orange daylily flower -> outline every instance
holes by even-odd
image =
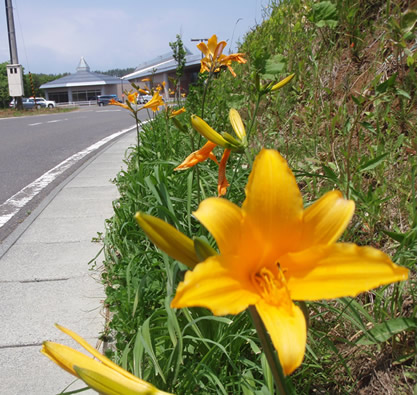
[[[129,93],[127,97],[127,99],[130,103],[135,104],[137,103],[138,92],[132,92],[134,93]]]
[[[226,178],[226,165],[231,152],[231,150],[227,149],[225,149],[221,159],[219,167],[218,180],[218,197],[226,195],[227,189],[227,188],[230,184],[228,182]]]
[[[171,118],[175,116],[179,115],[185,112],[187,110],[183,107],[177,110],[172,111],[170,116]]]
[[[241,208],[222,198],[209,198],[203,201],[194,215],[209,231],[217,242],[220,254],[209,257],[186,273],[184,281],[179,284],[171,306],[175,308],[199,306],[209,308],[215,315],[238,314],[251,305],[255,306],[272,340],[285,374],[289,375],[301,364],[305,351],[307,329],[304,314],[292,300],[314,300],[353,296],[373,288],[408,278],[408,270],[394,264],[385,253],[370,247],[360,247],[354,244],[337,242],[349,223],[354,211],[354,202],[343,198],[339,191],[330,191],[304,210],[301,195],[295,179],[286,162],[276,150],[264,150],[257,155],[245,190],[246,198]]]
[[[201,67],[200,72],[202,73],[206,71],[211,72],[219,72],[222,66],[226,66],[231,72],[235,77],[236,75],[231,66],[231,62],[247,63],[243,53],[239,53],[233,54],[227,56],[222,53],[224,48],[227,44],[226,41],[217,42],[217,37],[218,36],[214,35],[209,39],[207,45],[203,42],[199,43],[196,47],[205,55],[201,61]]]
[[[150,93],[150,90],[146,88],[145,89],[139,88],[139,92],[146,95]]]
[[[122,107],[129,110],[129,107],[125,104],[121,103],[118,101],[114,99],[111,99],[109,102],[110,105],[114,105]]]
[[[204,161],[209,158],[218,164],[217,160],[215,156],[211,151],[218,145],[210,141],[209,140],[202,148],[192,153],[178,166],[173,170],[184,170],[192,167],[199,163]]]
[[[149,108],[154,112],[158,111],[160,106],[163,106],[164,104],[164,103],[163,99],[159,93],[160,92],[155,92],[151,100],[146,103],[142,108]]]

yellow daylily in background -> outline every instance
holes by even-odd
[[[160,92],[155,92],[151,100],[146,103],[142,108],[149,108],[154,112],[158,111],[160,106],[162,106],[165,104],[163,100],[163,99],[159,93]]]
[[[93,389],[103,394],[115,395],[119,394],[168,395],[168,393],[161,391],[149,383],[133,375],[114,363],[89,344],[77,334],[68,329],[56,324],[56,327],[71,337],[98,360],[96,360],[82,353],[67,346],[53,342],[45,341],[42,347],[41,352],[62,368],[71,374],[81,379]]]
[[[246,59],[244,58],[244,54],[240,53],[232,54],[227,56],[222,53],[224,48],[227,44],[226,41],[217,42],[217,37],[218,36],[214,35],[209,39],[207,45],[203,42],[199,43],[196,47],[205,55],[201,61],[201,68],[200,72],[202,73],[206,71],[211,72],[219,72],[221,67],[224,66],[228,67],[228,68],[235,77],[236,75],[231,66],[232,62],[246,63]]]
[[[204,161],[209,158],[217,164],[219,164],[215,156],[212,151],[217,145],[209,140],[202,148],[192,153],[178,166],[173,170],[184,170],[192,167],[199,163]]]
[[[227,188],[230,184],[228,182],[226,178],[226,164],[231,152],[231,150],[227,149],[225,149],[221,159],[219,167],[218,180],[218,197],[226,195],[227,189]]]
[[[286,162],[277,151],[263,149],[256,158],[246,188],[246,198],[241,208],[225,199],[209,198],[203,201],[194,215],[208,229],[218,244],[220,255],[212,256],[195,266],[194,270],[187,272],[183,281],[179,285],[171,306],[177,308],[200,306],[208,308],[216,315],[238,314],[251,305],[255,306],[272,340],[285,374],[291,374],[301,363],[304,357],[306,338],[306,322],[302,312],[292,300],[314,300],[353,296],[378,286],[407,279],[408,270],[393,263],[387,255],[371,247],[361,247],[347,243],[336,243],[350,221],[354,211],[354,202],[344,199],[339,191],[331,191],[305,209],[296,181]]]

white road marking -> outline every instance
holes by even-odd
[[[16,213],[52,182],[60,175],[78,161],[90,153],[96,150],[108,142],[134,129],[135,125],[115,133],[99,141],[85,149],[73,155],[45,173],[33,182],[22,189],[0,205],[0,228],[6,224]],[[146,124],[147,121],[141,122]]]
[[[60,122],[63,120],[49,120],[51,121],[47,121],[47,123],[53,123]]]
[[[38,122],[38,123],[29,124],[28,126],[34,126],[42,124],[42,122]]]
[[[96,112],[100,113],[103,112],[119,112],[122,110],[118,109],[115,109],[111,110],[97,110]]]

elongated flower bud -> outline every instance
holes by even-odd
[[[272,93],[273,92],[278,90],[284,86],[288,83],[294,78],[295,74],[293,73],[276,84],[271,88]]]
[[[208,257],[213,256],[218,254],[216,250],[215,250],[204,240],[198,237],[193,237],[194,245],[196,253],[201,262],[207,259]]]
[[[138,223],[152,242],[160,249],[173,258],[181,262],[192,269],[200,261],[196,254],[193,240],[186,236],[171,225],[160,219],[144,213],[138,212],[135,216]]]
[[[191,123],[194,129],[204,137],[208,140],[216,144],[225,148],[233,148],[231,144],[226,140],[217,132],[213,129],[202,119],[195,115],[191,115]]]
[[[238,111],[235,109],[231,108],[229,112],[229,119],[232,126],[238,138],[242,141],[244,141],[246,137],[246,133],[244,125]]]

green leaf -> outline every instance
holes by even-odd
[[[329,1],[322,1],[322,2],[314,4],[312,8],[311,14],[309,16],[309,20],[314,23],[317,27],[321,28],[327,26],[331,28],[335,28],[337,26],[338,22],[337,9],[335,5]]]
[[[375,168],[381,163],[385,160],[386,156],[388,156],[389,153],[385,153],[381,155],[380,155],[377,157],[367,161],[361,164],[358,169],[360,171],[364,171],[371,170]]]
[[[412,330],[416,330],[417,326],[416,321],[412,319],[401,317],[392,319],[380,324],[376,325],[371,329],[364,335],[355,342],[359,345],[364,345],[379,344],[384,342],[394,335],[395,335],[404,331]],[[366,336],[369,334],[369,337]]]
[[[284,56],[280,54],[278,54],[271,57],[271,58],[267,60],[265,68],[265,72],[263,76],[262,75],[263,79],[274,80],[278,74],[284,73],[284,72],[286,68],[286,60]]]
[[[404,233],[400,233],[389,231],[387,231],[383,230],[384,233],[394,240],[400,243],[402,243],[404,240],[406,236],[406,234]]]
[[[401,89],[397,88],[396,90],[396,94],[400,96],[402,96],[410,100],[411,100],[411,96],[405,91]]]
[[[407,32],[412,30],[415,25],[417,21],[417,17],[416,12],[412,10],[409,10],[403,14],[401,22],[401,27],[404,32]]]
[[[395,73],[389,78],[385,81],[377,86],[375,89],[376,93],[379,94],[386,92],[389,88],[392,88],[395,84],[397,73]]]

